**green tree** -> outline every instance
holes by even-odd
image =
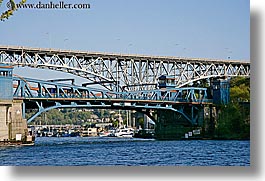
[[[13,15],[14,11],[18,10],[17,9],[17,8],[16,4],[14,0],[9,0],[8,3],[9,5],[8,10],[5,11],[1,14],[0,19],[2,21],[6,20],[7,19],[11,16]],[[22,0],[18,3],[21,5],[26,3],[26,0]],[[2,5],[3,1],[4,0],[0,0],[0,6]]]
[[[249,114],[246,108],[243,107],[238,104],[229,104],[223,107],[222,106],[221,112],[218,119],[216,130],[216,134],[217,138],[228,139],[249,139],[250,135],[250,129]]]
[[[240,77],[233,77],[230,81],[230,87],[233,87],[238,86],[243,84],[249,87],[250,87],[250,78]]]
[[[117,120],[114,120],[112,121],[113,127],[118,127],[119,125],[119,120],[115,119]]]
[[[231,102],[235,102],[233,103],[245,101],[250,101],[250,80],[249,78],[239,77],[234,77],[236,78],[232,78],[230,82],[230,94]]]
[[[230,95],[231,101],[228,105],[224,105],[220,107],[220,110],[217,123],[216,125],[215,134],[217,138],[226,139],[249,139],[250,137],[250,103],[249,105],[250,99],[250,79],[248,78],[240,77],[236,77],[231,79],[230,84]]]
[[[142,129],[143,127],[144,129],[144,118],[142,117],[138,119],[138,122]]]

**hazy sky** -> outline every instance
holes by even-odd
[[[227,58],[250,61],[250,13],[249,0],[125,0],[64,0],[65,3],[89,3],[92,8],[83,10],[19,9],[11,18],[4,22],[0,22],[0,44],[22,46],[80,50],[105,52],[174,56],[200,58],[227,59]],[[53,78],[54,74],[47,74],[47,70],[43,71],[41,70],[29,71],[22,68],[15,69],[15,73],[28,77],[34,75],[36,78],[45,76],[49,78]],[[47,3],[51,1],[58,4],[60,0],[42,0],[33,1],[27,0],[27,3]],[[2,13],[5,8],[6,1],[5,0],[0,9]],[[65,77],[62,73],[59,77]]]

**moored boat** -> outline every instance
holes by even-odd
[[[115,133],[114,132],[115,137],[121,137],[132,138],[134,134],[134,129],[132,128],[124,128],[120,129],[117,129]]]

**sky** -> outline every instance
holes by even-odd
[[[14,15],[4,22],[0,22],[0,45],[9,45],[31,47],[52,48],[61,49],[82,50],[96,52],[104,52],[170,56],[198,58],[227,59],[232,59],[246,61],[250,61],[250,9],[249,0],[125,0],[64,0],[65,3],[90,3],[90,9],[80,9],[76,10],[72,9],[65,10],[59,9],[19,9]],[[27,3],[44,3],[51,2],[57,3],[61,0],[27,0]],[[7,0],[4,0],[0,12],[4,11]]]

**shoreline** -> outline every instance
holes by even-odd
[[[32,146],[36,143],[32,141],[0,141],[0,147],[7,147],[11,146],[9,147],[14,146]]]

